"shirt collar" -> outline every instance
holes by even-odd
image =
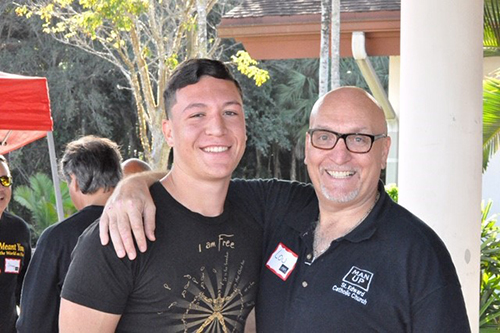
[[[387,211],[389,205],[393,202],[389,195],[386,192],[383,183],[380,181],[378,185],[378,190],[380,194],[380,198],[379,199],[370,213],[362,223],[352,231],[348,234],[339,240],[344,239],[354,243],[358,243],[371,238],[375,234],[378,225],[378,221],[383,218]]]
[[[345,240],[354,243],[358,243],[371,238],[376,233],[378,222],[385,215],[389,207],[393,202],[389,195],[386,192],[382,181],[379,181],[378,188],[380,195],[379,199],[370,213],[362,223],[352,231],[345,236],[338,239],[338,241]],[[285,222],[288,226],[300,233],[303,238],[309,234],[313,234],[314,232],[315,225],[319,215],[319,207],[317,199],[310,202],[301,212],[301,213],[288,218]]]

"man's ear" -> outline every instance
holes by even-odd
[[[391,139],[389,136],[384,139],[382,155],[382,163],[381,168],[382,170],[386,168],[387,166],[387,161],[390,149],[391,143]]]
[[[170,147],[174,147],[175,143],[174,144],[174,139],[172,133],[172,127],[171,120],[169,119],[164,119],[162,122],[162,131],[165,139],[167,143]]]
[[[78,181],[75,175],[72,174],[70,175],[71,181],[69,185],[71,188],[72,186],[73,191],[76,192],[80,191],[80,190],[79,186]]]
[[[305,151],[304,164],[307,165],[308,163],[308,152],[310,148],[309,145],[308,147],[310,141],[309,134],[310,133],[306,133],[305,139],[305,143],[304,148],[305,146]]]

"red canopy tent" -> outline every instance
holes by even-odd
[[[62,212],[62,204],[57,173],[57,165],[55,154],[52,134],[53,124],[50,108],[50,102],[46,78],[24,76],[0,72],[0,154],[5,154],[46,136],[48,140],[52,172],[56,196],[56,203],[59,219],[63,219]]]
[[[46,78],[36,77],[28,77],[0,72],[0,154],[5,154],[21,147],[43,137],[45,137],[48,131],[52,131],[53,125],[50,109],[50,103]]]

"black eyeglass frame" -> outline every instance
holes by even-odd
[[[5,176],[0,176],[0,185],[4,187],[11,187],[13,182],[13,180],[11,176],[3,175]],[[6,181],[8,185],[5,185]]]
[[[310,135],[310,141],[312,146],[318,149],[325,150],[331,150],[335,148],[340,139],[343,139],[346,147],[349,152],[359,154],[365,154],[370,152],[373,146],[373,144],[376,140],[387,137],[387,134],[381,134],[375,135],[363,133],[340,133],[333,131],[325,129],[315,128],[317,129],[310,129],[306,132]],[[348,146],[346,138],[351,135],[368,137],[370,140],[370,146],[368,150],[363,152],[352,151]],[[331,148],[325,148],[316,146],[313,141],[313,134],[318,131],[326,132],[336,135],[337,139]]]

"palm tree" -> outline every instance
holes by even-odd
[[[500,145],[500,68],[486,77],[483,81],[483,172],[486,170],[490,159],[498,150]]]
[[[286,124],[292,146],[292,153],[290,169],[290,179],[305,181],[299,177],[297,161],[304,159],[304,139],[308,126],[309,116],[313,106],[318,97],[319,88],[318,85],[318,59],[301,59],[292,61],[280,69],[284,76],[283,83],[278,84],[276,88],[276,99],[277,107],[282,111],[279,116],[283,117],[283,123]]]
[[[46,174],[38,173],[29,178],[30,187],[24,185],[16,187],[14,193],[14,200],[30,211],[33,219],[32,223],[35,231],[35,238],[37,238],[45,228],[58,221],[57,213],[55,205],[55,197],[53,184],[51,179]],[[76,210],[70,198],[66,182],[61,182],[61,189],[63,200],[63,206],[65,217],[73,214]]]
[[[490,159],[498,150],[500,146],[500,68],[495,71],[487,75],[483,81],[483,173],[486,169]],[[483,44],[485,57],[492,56],[496,56],[500,55],[500,0],[484,0],[484,37]]]

